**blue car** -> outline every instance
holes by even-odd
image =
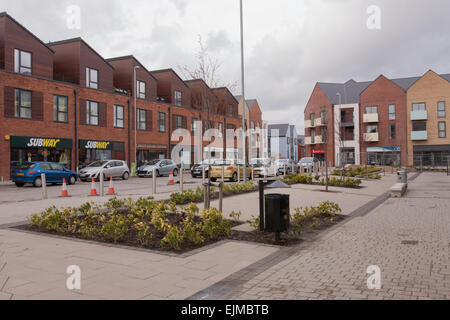
[[[59,183],[63,183],[63,178],[65,178],[67,183],[71,185],[75,184],[78,179],[77,173],[67,169],[62,165],[58,163],[40,162],[31,162],[33,163],[28,163],[22,166],[18,169],[14,171],[12,180],[16,185],[18,187],[23,187],[27,183],[31,183],[35,187],[41,187],[42,185],[41,174],[45,174],[47,183],[57,184]]]

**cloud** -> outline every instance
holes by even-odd
[[[248,98],[257,98],[263,110],[265,120],[296,124],[301,133],[303,126],[303,111],[317,81],[344,82],[352,78],[358,81],[373,80],[381,73],[389,77],[400,77],[420,75],[431,68],[439,73],[450,73],[450,61],[446,55],[450,50],[450,21],[445,14],[450,11],[450,2],[446,0],[339,0],[281,0],[277,1],[261,0],[244,0],[244,13],[246,89]],[[213,55],[223,62],[221,70],[222,82],[230,83],[240,80],[240,26],[238,1],[203,0],[190,1],[184,0],[133,0],[127,1],[109,0],[80,0],[76,1],[32,0],[10,1],[1,0],[1,7],[46,42],[81,36],[95,49],[106,58],[134,53],[149,69],[155,69],[195,64],[195,54],[198,49],[197,38],[200,34]],[[82,30],[70,30],[66,28],[66,7],[73,4],[79,5],[82,11]],[[366,25],[368,16],[366,10],[369,5],[378,5],[381,10],[381,30],[369,30]]]

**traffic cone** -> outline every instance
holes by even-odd
[[[115,190],[113,184],[113,179],[114,178],[110,177],[110,183],[108,191],[108,195],[116,195]]]
[[[168,185],[173,185],[175,184],[173,172],[170,172],[169,181],[168,180]]]
[[[69,197],[69,195],[66,182],[65,178],[63,178],[63,184],[62,188],[61,197]]]
[[[90,196],[98,196],[98,195],[95,184],[95,180],[96,179],[92,178],[91,189]]]

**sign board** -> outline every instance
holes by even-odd
[[[368,153],[382,153],[387,152],[385,153],[392,152],[401,152],[401,147],[393,146],[387,146],[385,147],[368,147],[367,150]]]
[[[326,153],[324,149],[313,149],[312,152],[312,154],[324,154]]]
[[[58,149],[63,150],[68,149],[72,149],[73,144],[71,139],[52,138],[30,137],[16,137],[12,136],[11,139],[11,148],[16,149],[39,148]]]
[[[85,150],[93,149],[100,150],[112,150],[112,146],[111,142],[104,141],[84,140],[80,140],[79,145],[80,149]]]

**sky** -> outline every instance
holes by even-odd
[[[381,74],[391,78],[418,76],[431,69],[439,73],[450,73],[450,18],[450,0],[440,0],[244,0],[245,86],[247,99],[257,99],[262,109],[264,119],[272,124],[285,123],[295,124],[300,135],[304,130],[304,109],[317,82],[345,82],[350,79],[358,81],[374,80]],[[239,0],[71,0],[0,0],[0,10],[7,12],[45,42],[61,40],[80,36],[105,58],[134,54],[150,70],[173,68],[183,77],[180,67],[194,68],[197,62],[198,38],[201,37],[211,56],[223,62],[218,74],[222,83],[239,83],[234,94],[240,94],[240,39]],[[67,9],[72,6],[80,8],[80,29],[69,28],[67,24],[68,16]],[[379,19],[373,20],[373,11],[368,12],[368,8],[374,5],[379,8]],[[368,28],[367,20],[375,23],[378,28]]]

